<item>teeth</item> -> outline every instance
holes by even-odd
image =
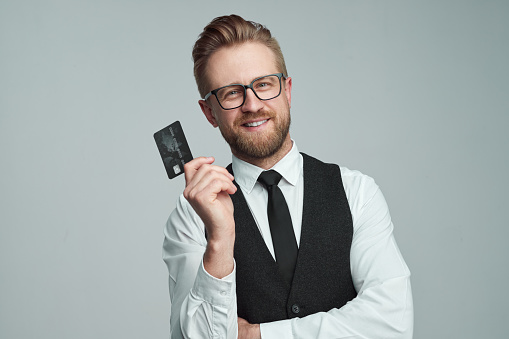
[[[267,120],[259,121],[258,122],[246,123],[245,126],[250,127],[255,127],[259,126],[267,121],[268,119]]]

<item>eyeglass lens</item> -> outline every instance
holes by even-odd
[[[256,80],[252,85],[253,90],[260,100],[268,100],[277,97],[280,93],[280,81],[278,77],[274,75],[270,75]],[[246,89],[240,85],[232,85],[220,89],[216,94],[218,100],[222,107],[226,109],[240,107],[243,103]]]

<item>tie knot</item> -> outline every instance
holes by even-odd
[[[265,185],[266,187],[273,186],[278,184],[282,177],[279,173],[274,170],[268,170],[270,171],[265,171],[261,173],[258,179],[258,181]]]

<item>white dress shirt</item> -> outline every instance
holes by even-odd
[[[368,339],[386,338],[397,339],[412,339],[413,327],[413,308],[409,271],[396,244],[393,234],[393,226],[385,199],[373,179],[359,172],[340,167],[343,182],[353,221],[353,236],[350,257],[352,278],[358,296],[341,308],[302,317],[260,324],[262,339],[332,338],[343,339],[363,338]],[[203,223],[182,194],[166,225],[163,249],[163,258],[168,266],[171,307],[170,329],[172,338],[237,338],[237,328],[235,268],[231,274],[219,280],[205,271],[202,260],[206,245]],[[243,193],[269,251],[275,257],[266,210],[268,198],[267,191],[256,179],[263,170],[233,156],[232,164],[235,179]],[[279,186],[284,195],[289,207],[297,242],[299,245],[301,228],[303,199],[303,160],[294,142],[291,151],[272,168],[282,175]],[[329,269],[326,262],[323,269]]]

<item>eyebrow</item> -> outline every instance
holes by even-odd
[[[259,78],[262,77],[273,74],[275,73],[267,73],[267,74],[255,76],[256,77],[252,78],[250,82],[249,83],[249,84],[254,81],[254,80]],[[221,85],[223,86],[215,87],[218,88],[227,86],[236,85],[245,85],[240,82],[232,82],[232,83],[225,85]]]

